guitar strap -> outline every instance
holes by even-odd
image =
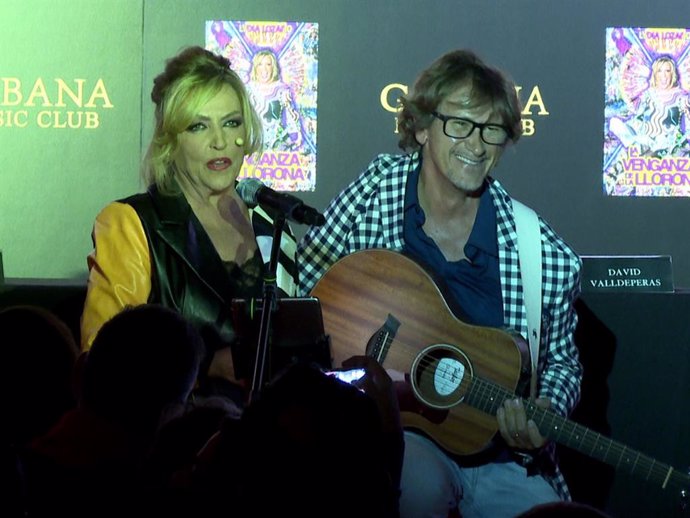
[[[539,355],[541,322],[542,298],[541,288],[542,284],[541,235],[537,213],[517,200],[513,200],[513,205],[517,234],[519,262],[522,279],[529,334],[528,339],[530,347],[531,372],[530,387],[530,399],[535,400],[537,393],[537,368]]]

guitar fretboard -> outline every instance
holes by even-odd
[[[685,488],[690,487],[690,475],[632,449],[601,434],[523,399],[528,419],[534,420],[543,435],[563,445],[596,459],[649,481],[657,483],[664,489],[670,486]],[[498,409],[506,399],[514,399],[516,395],[498,385],[479,378],[474,378],[464,399],[468,405],[495,416]]]

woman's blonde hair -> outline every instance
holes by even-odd
[[[161,193],[172,194],[180,191],[175,179],[176,173],[175,155],[178,144],[178,135],[190,125],[201,108],[223,89],[228,84],[237,94],[241,105],[242,115],[246,129],[244,151],[246,156],[259,152],[263,146],[261,121],[253,107],[243,82],[240,78],[230,67],[230,61],[199,46],[184,48],[177,56],[167,60],[165,70],[155,78],[151,98],[155,105],[155,129],[145,157],[142,169],[142,177],[147,186],[156,185]]]
[[[671,57],[667,56],[661,56],[654,60],[652,64],[652,71],[650,79],[650,87],[657,87],[657,74],[661,68],[665,64],[671,64],[671,82],[670,87],[674,87],[678,86],[679,80],[677,71],[677,67],[675,61]]]
[[[250,78],[253,81],[258,81],[258,76],[257,67],[261,59],[267,56],[271,60],[272,68],[271,76],[269,82],[275,82],[280,80],[280,66],[274,53],[270,50],[264,49],[256,53],[252,59],[252,62]]]

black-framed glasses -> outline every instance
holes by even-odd
[[[510,133],[507,127],[498,124],[490,123],[478,123],[471,120],[459,117],[454,117],[441,114],[433,110],[432,115],[443,122],[443,133],[451,138],[462,139],[468,138],[473,132],[475,128],[479,128],[481,138],[486,144],[493,145],[504,145],[510,137]]]

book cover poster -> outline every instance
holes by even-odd
[[[232,67],[244,81],[264,128],[264,149],[260,155],[247,157],[240,173],[240,178],[257,178],[273,189],[281,191],[314,191],[316,182],[318,31],[318,23],[267,21],[234,21],[212,20],[206,22],[206,48],[229,59]]]
[[[605,106],[605,128],[603,176],[605,193],[612,196],[645,196],[690,197],[690,75],[690,28],[632,28],[616,27],[606,29]]]

